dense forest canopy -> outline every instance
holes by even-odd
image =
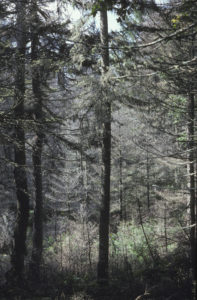
[[[197,74],[197,4],[195,0],[156,1],[152,0],[54,0],[2,0],[0,6],[0,232],[0,299],[61,299],[168,300],[196,300],[196,261],[197,167],[196,106]],[[109,30],[111,12],[116,20],[118,29]],[[72,15],[75,11],[80,17],[76,20]]]

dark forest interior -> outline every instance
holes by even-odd
[[[193,0],[59,0],[1,0],[0,7],[0,300],[23,300],[196,300],[197,278],[196,246],[197,236],[196,224],[197,208],[197,53],[197,2]]]

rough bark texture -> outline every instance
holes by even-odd
[[[32,280],[39,280],[40,276],[40,268],[42,259],[43,241],[43,204],[42,181],[42,146],[43,142],[42,121],[42,103],[41,84],[41,80],[40,76],[39,67],[36,62],[38,58],[38,54],[39,40],[36,24],[38,23],[37,16],[37,1],[32,0],[32,14],[35,25],[31,27],[31,46],[32,54],[31,52],[32,64],[32,87],[35,103],[35,130],[36,135],[35,142],[33,148],[32,161],[33,159],[33,170],[35,189],[35,203],[34,214],[33,237],[33,245],[31,265],[30,264]]]
[[[195,162],[196,157],[195,132],[195,95],[194,86],[195,78],[191,77],[189,86],[188,103],[188,137],[189,141],[188,145],[189,159],[189,164],[190,186],[190,212],[191,228],[190,232],[191,254],[192,276],[192,298],[196,300],[197,296],[197,265],[196,250],[197,252],[196,243],[196,187],[196,179],[195,168],[196,160]],[[195,56],[195,45],[194,47],[195,39],[195,35],[193,35],[190,50],[190,59],[193,59]]]
[[[110,202],[110,184],[111,162],[111,105],[110,101],[106,95],[104,95],[105,100],[104,103],[103,130],[102,153],[103,170],[102,179],[102,200],[100,213],[99,236],[99,253],[98,272],[97,274],[99,282],[108,282],[108,263],[109,241],[109,224]],[[100,35],[102,51],[102,71],[103,77],[106,72],[109,65],[108,35],[108,28],[107,11],[105,7],[100,13]]]
[[[17,216],[15,228],[14,233],[14,245],[11,260],[12,265],[15,279],[21,283],[22,281],[24,266],[24,259],[26,252],[26,235],[28,223],[29,211],[29,197],[27,187],[26,165],[25,144],[25,136],[23,119],[24,115],[24,105],[25,83],[25,49],[26,45],[25,28],[25,3],[17,0],[16,7],[17,14],[16,29],[17,50],[16,57],[16,63],[15,86],[15,104],[14,108],[15,124],[15,138],[14,153],[15,157],[14,172],[14,176],[16,188],[17,202]]]
[[[190,232],[191,254],[192,273],[193,287],[193,299],[196,299],[196,287],[197,277],[196,279],[197,274],[196,270],[197,266],[196,267],[197,262],[196,257],[196,207],[195,186],[195,151],[194,134],[195,134],[194,130],[195,108],[194,95],[190,93],[188,100],[188,114],[189,118],[188,123],[188,128],[189,148],[188,146],[189,154],[189,163],[190,185],[190,208],[191,228]]]

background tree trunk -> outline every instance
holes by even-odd
[[[119,152],[119,192],[120,208],[120,221],[123,221],[124,219],[125,214],[124,213],[123,195],[123,181],[122,166],[122,162],[123,158],[122,157],[122,152],[120,147]]]
[[[26,252],[26,235],[28,223],[29,211],[29,196],[27,186],[26,164],[25,143],[25,136],[23,119],[24,115],[24,105],[25,83],[25,50],[26,46],[25,23],[25,19],[26,11],[25,2],[18,0],[16,4],[17,19],[16,22],[16,30],[17,52],[16,57],[15,92],[15,103],[14,107],[15,125],[15,133],[14,156],[15,163],[14,166],[14,176],[16,188],[17,202],[17,215],[16,224],[14,232],[14,244],[12,256],[11,261],[13,267],[14,275],[19,282],[22,283],[22,278],[24,267],[24,259]]]

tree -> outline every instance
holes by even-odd
[[[157,6],[153,1],[124,1],[120,0],[96,1],[71,1],[86,9],[86,19],[82,19],[76,27],[63,19],[64,0],[57,1],[57,15],[54,8],[51,14],[45,9],[51,1],[31,0],[20,11],[20,18],[25,36],[23,56],[17,56],[18,44],[13,36],[17,11],[11,1],[2,1],[0,5],[0,52],[0,94],[0,158],[3,162],[0,166],[0,196],[2,212],[0,218],[0,262],[3,262],[0,277],[9,266],[8,261],[10,254],[9,238],[12,234],[12,220],[17,210],[15,193],[20,188],[19,181],[14,185],[12,172],[21,163],[24,168],[23,176],[26,180],[26,192],[30,201],[30,218],[27,238],[23,235],[22,243],[30,250],[24,262],[25,253],[22,257],[21,277],[17,275],[18,270],[13,271],[17,281],[22,286],[23,271],[29,266],[29,280],[28,289],[1,289],[0,297],[29,296],[29,289],[32,285],[32,297],[35,282],[37,296],[55,296],[79,289],[83,292],[87,285],[96,275],[99,288],[110,293],[112,284],[114,298],[133,298],[142,293],[147,283],[147,289],[156,299],[174,297],[190,299],[191,275],[191,266],[195,285],[196,185],[196,98],[196,61],[195,52],[196,44],[195,3],[191,1],[172,2]],[[107,33],[107,11],[114,9],[121,26],[121,31]],[[100,12],[100,39],[96,23],[88,22],[96,12]],[[14,148],[22,155],[23,160],[15,164]],[[88,292],[95,294],[98,289],[88,284]],[[21,262],[21,253],[15,251],[15,265],[19,256]],[[12,134],[24,132],[18,138]],[[10,202],[14,211],[10,214]],[[108,288],[109,274],[111,281]],[[26,17],[21,19],[24,12]]]
[[[32,157],[33,165],[34,170],[33,170],[35,190],[35,201],[33,229],[33,241],[32,260],[30,265],[31,271],[30,269],[31,275],[34,279],[34,280],[39,281],[40,277],[40,267],[42,259],[43,241],[43,199],[42,176],[42,158],[43,136],[44,136],[43,129],[43,121],[42,102],[41,79],[41,72],[39,64],[39,36],[38,29],[40,24],[38,15],[37,10],[38,12],[37,2],[36,0],[32,0],[31,7],[31,51],[32,73],[32,88],[35,105],[34,103],[35,110],[34,112],[35,118],[34,122],[35,134]]]
[[[103,4],[100,14],[100,30],[101,48],[102,64],[102,68],[103,92],[102,97],[103,95],[103,121],[102,154],[103,169],[102,172],[102,195],[100,212],[99,235],[99,251],[98,272],[97,274],[99,282],[104,281],[108,282],[108,273],[109,263],[108,259],[109,251],[109,225],[110,203],[110,183],[111,161],[111,100],[107,96],[107,90],[105,84],[105,74],[109,66],[108,31],[108,27],[107,8]]]
[[[196,198],[195,194],[196,186],[196,173],[195,169],[196,159],[195,154],[196,148],[195,139],[196,135],[195,128],[195,84],[196,72],[194,67],[196,59],[195,55],[196,39],[196,24],[195,20],[196,14],[196,3],[193,1],[179,1],[175,4],[170,1],[162,8],[158,8],[152,12],[155,19],[159,18],[160,22],[163,26],[159,28],[153,24],[148,25],[148,17],[143,18],[146,26],[134,26],[141,31],[141,37],[144,41],[140,44],[136,46],[137,51],[141,49],[142,56],[147,56],[146,64],[149,70],[153,71],[152,76],[163,74],[165,82],[171,85],[167,87],[166,92],[170,91],[171,95],[177,93],[180,99],[184,99],[183,103],[176,103],[174,108],[171,106],[171,113],[177,113],[177,109],[184,110],[183,114],[187,120],[187,126],[184,126],[184,130],[188,132],[188,136],[182,139],[186,144],[186,150],[183,146],[179,155],[184,161],[188,160],[189,168],[189,172],[190,212],[190,220],[191,224],[190,233],[191,259],[191,263],[193,282],[193,299],[196,299]],[[151,55],[148,49],[157,44],[160,45],[157,51]],[[152,37],[156,36],[155,40],[152,42],[146,34],[148,27],[152,33]],[[181,140],[181,135],[178,131],[177,139]],[[163,31],[162,37],[156,34]],[[169,18],[167,16],[167,11],[170,11]],[[168,50],[164,42],[166,41],[168,45]],[[160,77],[156,78],[156,82]],[[156,92],[158,95],[158,88]],[[159,100],[161,104],[161,97]]]
[[[14,232],[14,246],[11,260],[13,268],[14,274],[18,283],[22,285],[23,278],[24,264],[24,260],[26,252],[26,236],[28,223],[29,211],[29,196],[27,186],[26,161],[25,146],[24,117],[24,107],[25,85],[25,63],[26,41],[26,3],[19,0],[16,3],[16,36],[17,48],[15,66],[16,64],[15,83],[15,92],[14,99],[15,97],[14,110],[15,131],[14,150],[14,177],[16,186],[17,204],[17,215],[16,224]]]

